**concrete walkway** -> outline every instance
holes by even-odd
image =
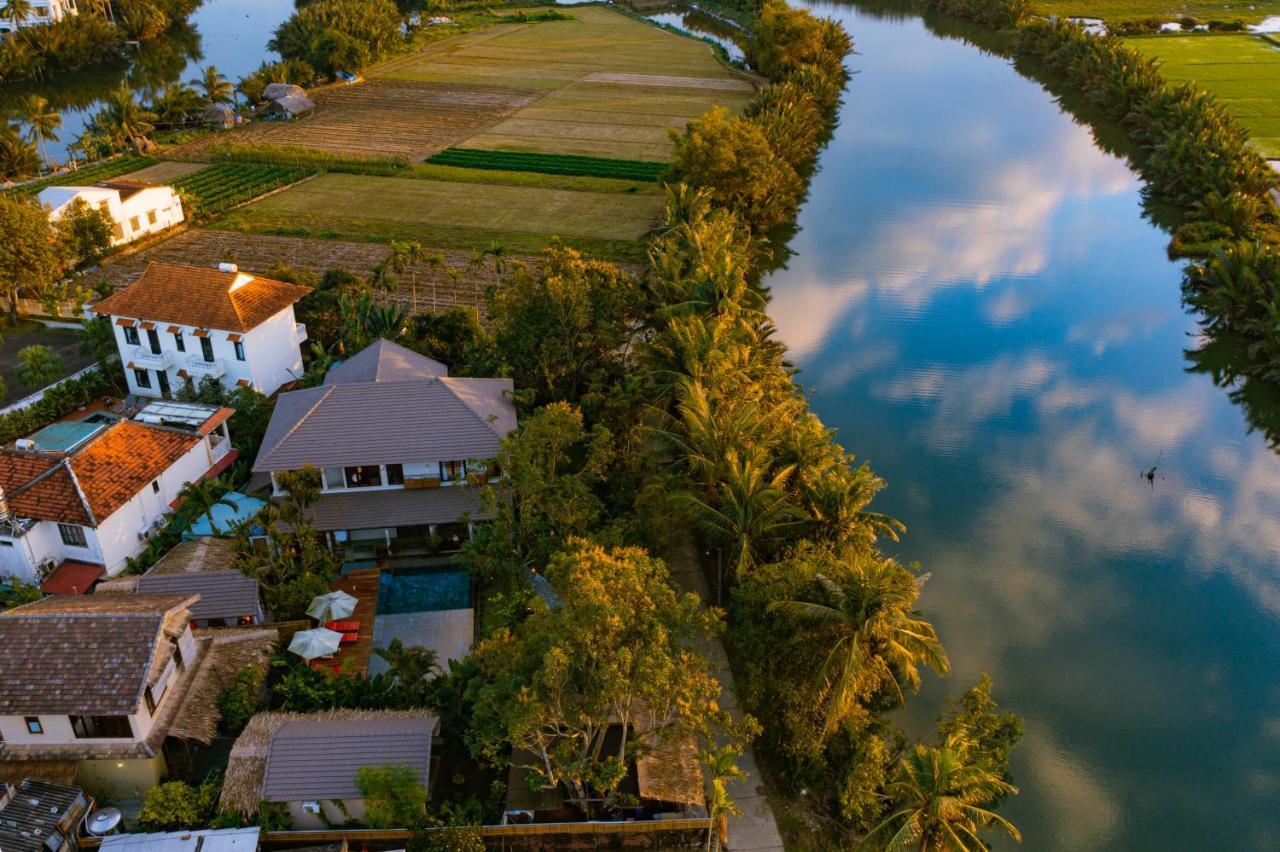
[[[755,852],[759,850],[782,852],[783,844],[772,809],[763,792],[761,774],[752,749],[749,745],[737,763],[747,777],[728,785],[728,792],[742,813],[728,818],[728,842],[726,848],[735,852]],[[672,579],[680,590],[697,594],[705,601],[710,595],[693,543],[685,542],[674,547],[666,556]],[[739,713],[736,691],[726,652],[720,641],[714,638],[706,641],[698,649],[710,662],[713,675],[722,687],[721,704],[735,716]]]

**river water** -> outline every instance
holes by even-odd
[[[1000,702],[1025,716],[1026,735],[1014,758],[1015,781],[1023,788],[1002,810],[1023,829],[1025,850],[1280,850],[1280,461],[1219,387],[1185,369],[1198,327],[1179,305],[1179,270],[1163,252],[1169,236],[1142,218],[1138,178],[1011,63],[958,40],[938,36],[915,16],[885,17],[846,6],[814,5],[815,11],[842,19],[857,45],[840,123],[803,207],[788,268],[771,276],[772,311],[820,416],[890,484],[876,505],[907,523],[908,536],[888,550],[932,573],[921,600],[951,653],[954,676],[929,679],[905,721],[914,734],[927,733],[946,696],[991,673]]]

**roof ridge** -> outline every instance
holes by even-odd
[[[92,526],[96,527],[98,522],[85,493],[79,481],[78,476],[71,464],[71,458],[69,457],[63,460],[63,464],[66,468],[70,479],[83,508],[90,521]]]
[[[452,380],[456,377],[444,376],[436,378],[441,379],[443,385],[464,407],[479,422],[501,439],[505,436],[500,433],[496,427],[497,417],[492,417],[488,419],[482,417],[463,396],[454,389]],[[457,377],[462,382],[477,380],[471,377]],[[478,380],[491,380],[502,381],[502,379],[482,378]]]
[[[302,425],[332,393],[333,389],[340,385],[321,385],[322,392],[315,401],[275,443],[265,456],[255,461],[255,467],[259,461],[269,461],[272,454],[283,442],[297,431]]]

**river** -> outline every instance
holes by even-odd
[[[1198,328],[1179,303],[1179,268],[1164,255],[1168,235],[1143,219],[1138,178],[1009,61],[933,32],[916,16],[884,16],[846,6],[814,4],[815,11],[841,19],[857,44],[840,122],[803,206],[788,268],[771,276],[772,312],[822,419],[890,484],[875,506],[905,521],[909,535],[888,550],[931,571],[921,602],[952,655],[953,677],[930,677],[904,722],[914,734],[927,733],[948,692],[957,693],[990,672],[1001,703],[1025,716],[1026,734],[1012,765],[1022,792],[1002,809],[1023,830],[1025,850],[1280,850],[1280,461],[1219,387],[1185,368]]]

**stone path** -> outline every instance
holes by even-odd
[[[784,847],[771,806],[763,792],[762,777],[752,749],[749,745],[737,763],[747,776],[728,785],[728,792],[742,813],[728,818],[728,849],[737,852],[782,852]],[[692,543],[685,542],[674,547],[666,556],[673,580],[681,590],[695,593],[705,601],[710,595]],[[735,716],[739,711],[733,676],[724,647],[718,639],[709,639],[699,649],[711,663],[712,673],[722,687],[721,704]]]

